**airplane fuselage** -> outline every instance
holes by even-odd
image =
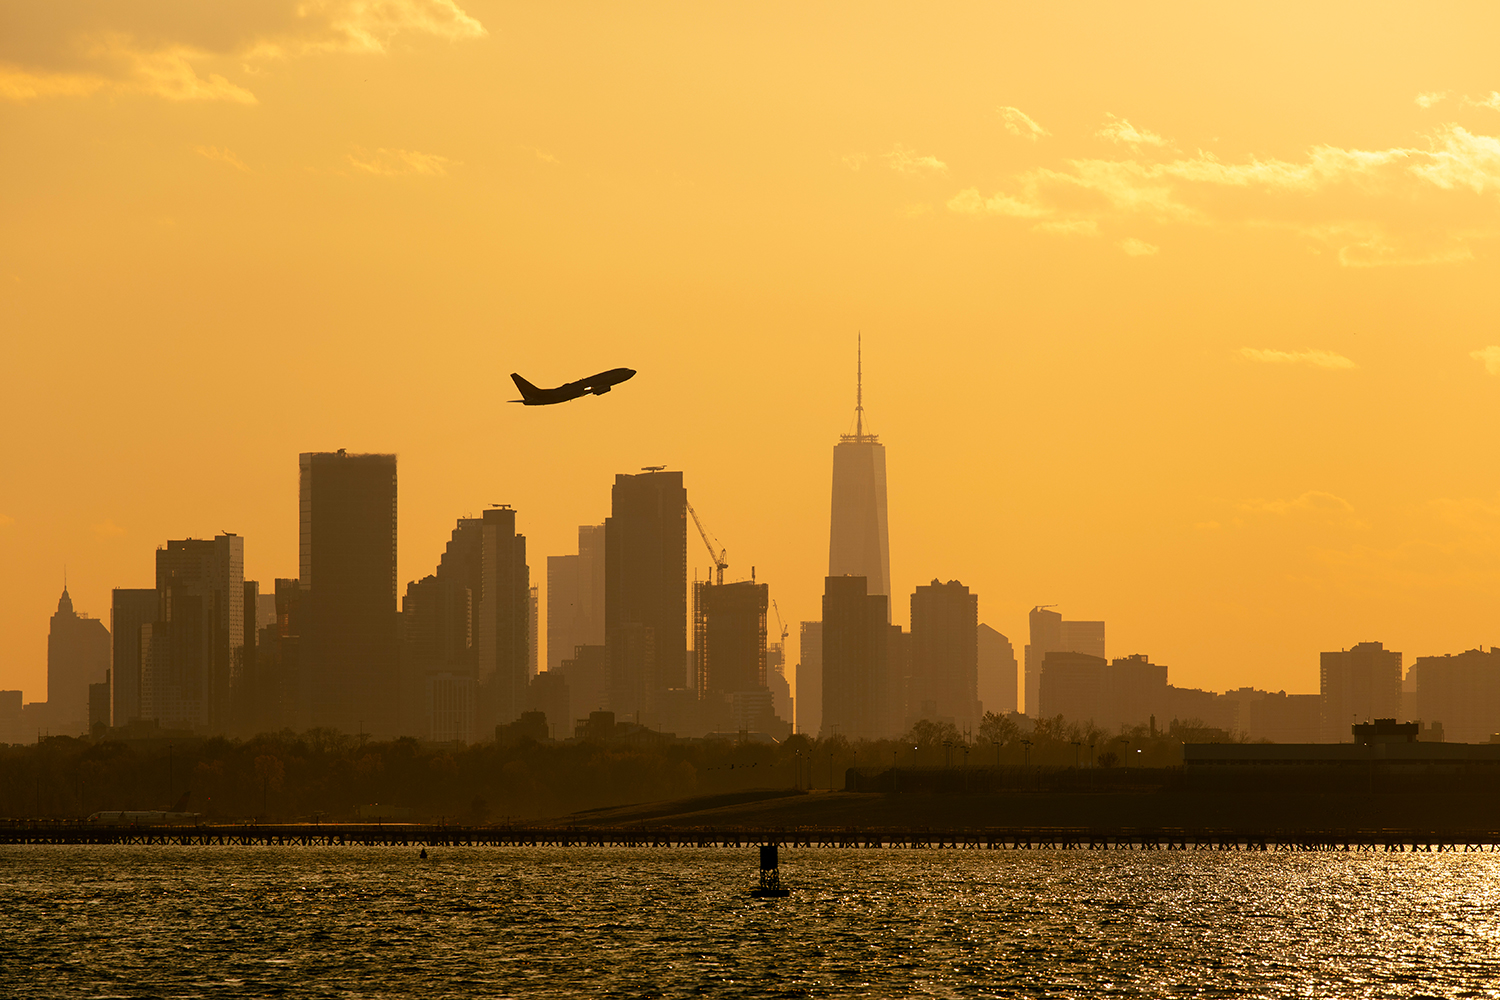
[[[512,401],[528,405],[547,405],[569,401],[590,394],[599,395],[609,392],[614,386],[631,378],[636,374],[635,370],[621,367],[602,372],[592,376],[549,389],[534,386],[516,373],[511,376],[524,398]]]

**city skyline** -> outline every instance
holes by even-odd
[[[850,400],[854,337],[871,342],[864,389],[888,455],[892,621],[916,584],[956,578],[984,597],[987,620],[1020,646],[1028,607],[1057,603],[1068,618],[1109,621],[1111,652],[1147,651],[1192,686],[1315,690],[1318,652],[1370,639],[1421,657],[1486,645],[1500,586],[1500,486],[1480,456],[1500,400],[1492,229],[1500,231],[1487,147],[1500,133],[1484,8],[1352,18],[1350,8],[1099,12],[1094,18],[956,4],[939,12],[827,8],[608,12],[583,33],[562,11],[455,2],[446,21],[387,22],[361,36],[237,21],[238,7],[161,34],[128,4],[110,9],[103,28],[160,45],[121,65],[98,63],[65,6],[15,32],[50,42],[0,53],[0,119],[16,153],[0,167],[0,324],[7,332],[0,415],[17,432],[0,442],[0,683],[38,694],[45,674],[45,631],[66,567],[77,604],[103,617],[113,589],[151,586],[142,556],[170,538],[246,537],[247,579],[295,577],[298,535],[281,511],[296,482],[284,456],[316,449],[398,453],[405,464],[399,579],[421,579],[458,515],[501,501],[522,511],[532,551],[569,552],[576,527],[603,519],[601,481],[663,462],[691,476],[695,505],[729,549],[735,574],[754,564],[790,621],[816,619],[825,571],[828,437],[854,431]],[[515,407],[511,370],[548,385],[623,364],[640,373],[618,391],[554,407]],[[177,91],[145,70],[155,58],[186,72]],[[234,361],[210,376],[204,366],[226,342]]]

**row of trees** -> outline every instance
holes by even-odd
[[[424,744],[412,739],[377,742],[327,730],[262,735],[254,738],[127,742],[56,737],[31,746],[0,746],[0,817],[83,817],[97,810],[173,808],[187,794],[186,809],[214,819],[350,819],[371,814],[470,824],[556,816],[605,807],[766,788],[843,788],[846,770],[1034,765],[1044,767],[1170,766],[1180,762],[1180,742],[1230,738],[1225,734],[1182,726],[1154,735],[1142,728],[1111,734],[1059,718],[1039,720],[1027,730],[1015,717],[987,715],[977,733],[967,736],[948,724],[922,721],[898,739],[868,741],[794,736],[780,744],[613,739],[555,743],[524,739],[456,747]]]

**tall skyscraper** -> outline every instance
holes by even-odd
[[[822,624],[822,716],[820,732],[823,737],[842,736],[850,740],[864,738],[875,739],[891,735],[896,726],[891,720],[889,657],[892,645],[885,595],[868,595],[864,577],[829,577],[825,581]]]
[[[870,594],[891,596],[890,581],[885,450],[877,435],[865,433],[863,422],[861,358],[857,366],[857,397],[855,434],[841,436],[834,449],[829,559],[829,577],[856,576],[867,579]]]
[[[1046,654],[1050,652],[1076,652],[1103,659],[1105,655],[1105,623],[1101,621],[1064,621],[1060,613],[1048,609],[1049,605],[1032,608],[1029,615],[1030,641],[1025,648],[1025,703],[1022,709],[1030,718],[1057,714],[1043,704],[1040,682],[1042,667]]]
[[[1320,684],[1323,742],[1352,742],[1352,724],[1370,722],[1378,718],[1397,718],[1400,708],[1402,672],[1402,653],[1386,650],[1380,642],[1362,642],[1350,649],[1320,654]]]
[[[51,619],[48,640],[47,674],[48,678],[47,725],[52,735],[83,735],[89,731],[89,685],[104,682],[110,668],[111,646],[109,632],[100,620],[76,612],[65,584],[56,612]]]
[[[397,461],[393,454],[348,454],[342,449],[335,453],[303,453],[300,457],[300,586],[308,593],[300,650],[309,703],[310,725],[389,737],[398,728],[397,509]]]
[[[1017,663],[1012,643],[1006,636],[982,622],[977,629],[979,684],[979,695],[982,711],[1002,715],[1019,711]]]
[[[115,589],[112,593],[111,620],[111,643],[112,725],[124,726],[143,717],[141,711],[142,672],[143,668],[142,629],[157,619],[160,598],[156,589]]]
[[[224,733],[230,728],[231,684],[237,664],[242,664],[245,620],[242,537],[226,534],[210,539],[171,540],[155,553],[158,609],[142,664],[141,715],[168,728]]]
[[[911,671],[908,689],[908,721],[925,718],[934,721],[950,721],[962,732],[976,731],[980,718],[978,691],[977,596],[957,580],[944,583],[934,579],[930,585],[916,587],[911,599]]]
[[[799,653],[800,659],[795,671],[796,731],[815,737],[820,734],[822,722],[823,674],[822,667],[822,621],[802,621],[799,630]]]
[[[603,524],[580,526],[578,530],[578,550],[576,554],[547,557],[548,602],[547,623],[547,662],[549,670],[558,668],[564,660],[572,659],[577,645],[604,645],[605,564],[604,551],[604,528]]]
[[[687,635],[686,493],[681,473],[652,468],[635,475],[617,475],[612,492],[612,513],[605,523],[605,629],[611,664],[611,708],[622,721],[654,721],[655,704],[664,689],[687,687]]]

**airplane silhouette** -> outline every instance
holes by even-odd
[[[551,389],[542,389],[532,384],[516,373],[510,374],[522,395],[522,399],[509,401],[529,405],[547,405],[569,401],[590,394],[601,394],[609,392],[613,386],[633,377],[637,371],[627,368],[616,368]]]

